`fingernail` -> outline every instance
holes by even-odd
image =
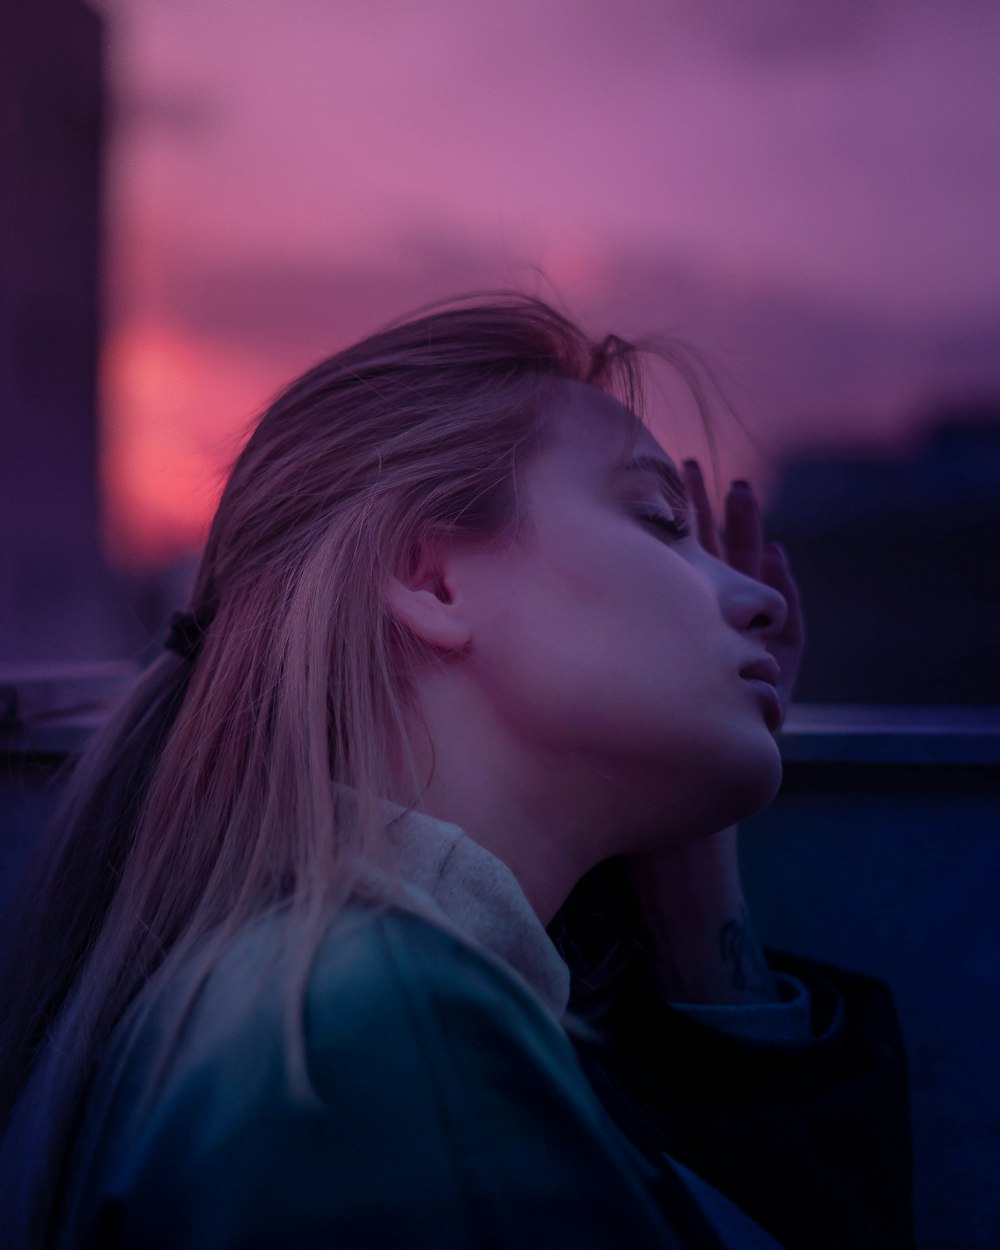
[[[733,488],[737,488],[749,490],[751,489],[750,484],[747,480],[741,479],[734,479],[732,484]]]

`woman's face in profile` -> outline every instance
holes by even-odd
[[[623,471],[620,459],[626,411],[617,401],[583,383],[559,381],[553,411],[557,434],[550,446],[522,469],[518,490],[529,520],[520,543],[505,551],[459,557],[472,627],[471,666],[503,730],[536,765],[548,756],[554,770],[586,776],[594,769],[608,782],[625,786],[632,800],[648,798],[659,819],[669,818],[677,831],[700,832],[708,821],[720,828],[760,809],[774,797],[781,781],[781,761],[759,691],[739,673],[764,655],[767,637],[783,623],[786,606],[781,595],[702,550],[676,490],[669,499],[655,470]],[[650,457],[676,474],[676,466],[648,430],[643,429],[631,458]],[[674,525],[692,529],[686,537],[670,532]]]

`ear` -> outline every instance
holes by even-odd
[[[409,571],[389,575],[385,584],[386,601],[397,620],[408,630],[436,648],[448,651],[464,649],[471,637],[471,624],[466,618],[457,558],[441,543],[423,542],[411,560]]]

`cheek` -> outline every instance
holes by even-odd
[[[619,562],[609,573],[606,593],[612,601],[615,620],[621,631],[622,640],[636,646],[651,646],[666,659],[675,654],[694,664],[700,656],[714,652],[723,632],[723,623],[715,589],[704,576],[682,558],[668,550],[658,552],[654,547],[652,556],[640,553],[645,558]]]
[[[678,623],[664,608],[662,624],[648,602],[637,605],[615,597],[616,590],[590,586],[584,595],[579,581],[572,587],[549,588],[541,595],[523,593],[505,604],[489,652],[488,695],[500,718],[521,735],[565,747],[639,749],[680,729],[683,735],[692,731],[692,715],[717,703],[713,675],[717,668],[710,660],[703,622],[695,612]]]
[[[478,651],[493,698],[533,708],[532,715],[599,717],[640,713],[645,720],[644,704],[680,701],[689,708],[695,698],[710,706],[714,671],[725,667],[718,661],[722,622],[715,589],[705,575],[665,546],[632,531],[582,526],[573,528],[571,539],[548,543],[529,561],[494,569],[475,588],[482,606],[477,623]]]

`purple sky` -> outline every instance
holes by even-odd
[[[766,497],[781,458],[807,446],[898,446],[936,396],[1000,387],[1000,8],[984,0],[664,0],[597,4],[592,0],[510,0],[487,6],[464,0],[287,0],[106,0],[116,121],[109,166],[109,335],[103,375],[109,544],[120,555],[166,558],[198,541],[223,466],[247,420],[272,390],[303,367],[416,304],[475,286],[515,285],[545,295],[542,270],[592,331],[673,333],[702,347],[757,443],[721,419],[724,475],[751,475]],[[678,427],[659,411],[653,428],[671,454],[703,453],[688,419]]]

